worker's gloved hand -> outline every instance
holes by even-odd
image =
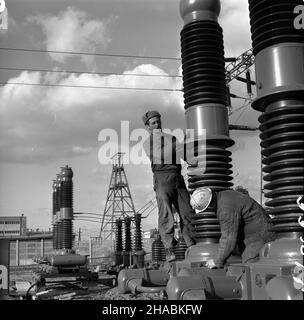
[[[213,259],[209,259],[208,261],[207,259],[206,266],[207,267],[210,269],[216,269],[217,267]]]

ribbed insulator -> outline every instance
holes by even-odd
[[[199,104],[212,103],[216,103],[226,105],[226,90],[224,53],[222,28],[215,21],[198,21],[186,24],[181,32],[182,63],[183,75],[185,109]]]
[[[141,225],[141,215],[139,214],[135,214],[135,227],[134,244],[134,250],[142,250],[142,242]]]
[[[60,211],[61,197],[61,188],[59,184],[56,189],[56,212]]]
[[[294,21],[296,16],[294,13],[294,8],[298,5],[303,5],[303,0],[249,0],[249,5],[251,29],[252,36],[253,52],[255,56],[262,50],[270,46],[286,42],[297,42],[304,43],[303,30],[296,30],[294,26]]]
[[[192,193],[196,188],[204,186],[216,191],[225,190],[229,188],[234,184],[230,181],[233,180],[231,167],[233,166],[229,163],[232,161],[230,157],[231,152],[225,149],[225,147],[207,144],[206,147],[206,156],[205,163],[200,162],[200,165],[204,165],[206,168],[202,175],[194,175],[189,175],[188,184],[190,193]],[[209,238],[219,239],[221,234],[220,231],[220,227],[214,208],[210,206],[205,210],[204,214],[197,213],[192,220],[193,231],[195,239],[198,241],[203,241]],[[191,170],[189,167],[189,172],[191,174]]]
[[[61,184],[61,188],[60,207],[63,208],[72,208],[73,206],[73,182],[71,181],[62,181]]]
[[[55,249],[56,251],[57,247],[57,240],[56,242],[58,231],[58,226],[56,222],[53,226],[53,234],[52,232],[53,238],[53,249]]]
[[[152,261],[161,262],[161,261],[165,261],[165,249],[163,244],[160,238],[157,238],[152,244]]]
[[[123,244],[122,227],[122,221],[123,220],[119,219],[115,221],[116,225],[116,252],[122,252],[123,250]]]
[[[57,192],[55,191],[53,191],[52,196],[52,214],[55,215],[56,215],[56,211],[57,207],[56,202],[57,196]]]
[[[125,218],[125,244],[124,251],[126,251],[128,252],[132,250],[131,231],[131,219],[132,218],[129,217]]]
[[[215,207],[211,205],[202,213],[197,213],[192,219],[192,223],[194,236],[195,238],[198,242],[203,241],[207,239],[219,239],[221,235],[220,225],[219,224],[215,211]]]
[[[73,243],[73,221],[71,220],[63,220],[62,223],[62,249],[72,249]]]
[[[296,200],[299,196],[304,194],[304,101],[289,101],[287,100],[274,103],[267,107],[265,112],[259,117],[261,134],[260,133],[263,159],[262,161],[264,165],[263,171],[268,174],[263,179],[270,182],[263,187],[269,192],[265,192],[265,197],[273,199],[265,203],[272,208],[268,214],[275,216],[272,220],[273,226],[273,230],[277,232],[284,232],[303,231],[297,220],[303,213],[297,205]]]
[[[187,246],[185,241],[183,237],[180,237],[178,241],[178,242],[174,248],[174,252],[176,256],[176,260],[178,260],[180,261],[185,259],[185,253],[187,249]]]
[[[199,187],[205,186],[210,188],[213,190],[225,190],[234,184],[229,181],[233,180],[231,167],[233,166],[229,163],[233,160],[230,158],[231,152],[227,150],[220,146],[206,144],[206,157],[205,162],[200,162],[200,165],[204,165],[206,169],[202,175],[189,176],[188,182],[189,186],[190,192]],[[191,174],[191,170],[189,167],[189,171]]]
[[[58,222],[58,226],[57,233],[58,231],[57,238],[57,249],[62,249],[62,245],[63,233],[63,228],[62,221],[60,221]]]

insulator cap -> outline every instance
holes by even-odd
[[[72,168],[67,165],[66,166],[61,168],[61,173],[60,173],[62,181],[63,180],[71,180],[73,177],[73,173]]]
[[[221,7],[220,0],[180,0],[180,12],[181,16],[186,24],[190,23],[194,21],[203,20],[210,20],[217,21],[220,13]]]
[[[53,180],[52,188],[55,193],[57,186],[57,180]]]

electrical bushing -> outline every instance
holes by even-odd
[[[56,203],[57,193],[56,195],[57,189],[57,180],[53,180],[52,189],[52,227],[53,225],[52,234],[53,240],[52,242],[53,246],[53,250],[57,249],[56,246],[57,231],[56,214],[56,210],[57,206]]]
[[[56,245],[56,249],[58,250],[62,249],[62,225],[60,213],[61,186],[61,178],[60,174],[57,174],[56,182],[57,180],[56,189],[56,218],[57,230]]]
[[[145,263],[144,259],[145,257],[145,251],[143,250],[142,243],[141,221],[141,214],[135,214],[134,217],[135,226],[134,245],[134,249],[132,254],[133,258],[133,265],[137,267],[138,268],[143,268]]]
[[[272,218],[272,230],[277,233],[279,240],[265,246],[261,254],[261,259],[267,261],[294,262],[295,260],[302,261],[300,250],[301,243],[299,238],[302,231],[298,221],[302,213],[296,202],[297,198],[304,193],[304,67],[304,41],[303,30],[297,30],[294,26],[294,8],[298,5],[304,5],[302,0],[279,1],[275,0],[249,0],[250,22],[251,27],[253,51],[256,57],[255,63],[257,90],[257,97],[251,106],[256,110],[263,113],[259,116],[261,135],[262,158],[265,186],[265,197],[269,200],[265,203],[269,208],[269,213]]]
[[[116,266],[123,264],[123,259],[122,255],[123,247],[122,226],[122,221],[121,219],[117,219],[115,223],[116,223],[116,238],[115,263]]]
[[[187,128],[194,130],[194,150],[198,157],[198,167],[188,167],[188,182],[190,193],[199,187],[205,186],[217,191],[224,190],[232,187],[231,152],[226,149],[235,143],[229,136],[229,131],[226,82],[225,77],[225,64],[223,38],[223,33],[218,21],[221,6],[219,0],[180,0],[180,12],[184,22],[184,26],[181,32],[181,40],[182,62],[186,122]],[[203,214],[198,212],[193,219],[192,224],[195,238],[204,255],[197,255],[196,245],[188,250],[186,259],[195,260],[206,260],[216,255],[218,241],[221,235],[219,223],[213,206],[209,206]]]
[[[259,118],[261,134],[262,159],[265,185],[265,197],[269,199],[266,203],[269,209],[272,225],[272,231],[276,232],[278,239],[264,245],[260,252],[259,261],[255,263],[234,265],[228,267],[227,275],[235,277],[242,287],[242,299],[251,300],[302,300],[303,296],[299,288],[294,285],[293,277],[296,266],[295,262],[302,263],[303,257],[300,252],[301,242],[299,238],[302,232],[298,219],[302,214],[296,203],[297,198],[304,193],[304,80],[304,68],[298,68],[304,65],[304,36],[294,28],[294,9],[302,1],[249,0],[250,20],[252,36],[253,50],[255,55],[257,92],[257,96],[252,105],[255,110],[263,112]]]
[[[176,260],[179,261],[184,260],[185,256],[185,253],[187,249],[187,246],[185,241],[182,235],[181,234],[176,245],[174,248],[174,252],[176,257]]]
[[[72,169],[67,165],[61,169],[61,186],[60,193],[61,191],[60,202],[60,209],[61,225],[62,223],[61,230],[61,240],[62,242],[61,246],[63,250],[70,251],[72,250],[73,242],[73,181],[72,183],[73,173]]]
[[[152,261],[155,262],[160,262],[165,261],[165,255],[166,257],[165,249],[163,243],[159,234],[157,234],[155,239],[152,244]]]
[[[125,217],[124,222],[125,227],[124,250],[122,253],[123,259],[123,264],[124,266],[128,266],[132,265],[132,255],[131,253],[132,249],[131,230],[131,217]]]

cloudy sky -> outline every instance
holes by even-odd
[[[28,227],[46,229],[51,228],[51,184],[61,166],[70,165],[74,172],[74,211],[103,213],[111,171],[111,164],[101,164],[98,160],[98,153],[103,143],[97,140],[101,130],[109,128],[120,133],[121,121],[129,121],[131,130],[142,127],[141,115],[149,109],[158,109],[163,115],[163,126],[172,129],[185,127],[185,120],[182,94],[174,90],[182,87],[181,77],[167,77],[181,74],[180,57],[180,32],[184,24],[179,13],[179,0],[90,0],[86,1],[70,0],[7,0],[8,16],[8,30],[0,30],[0,68],[12,68],[21,70],[0,70],[0,147],[0,215],[27,215]],[[260,198],[260,163],[258,132],[232,131],[231,136],[236,142],[233,148],[234,185],[245,185],[256,200]],[[222,0],[220,23],[224,30],[225,49],[226,57],[238,56],[251,47],[247,1],[231,0]],[[138,165],[126,164],[125,169],[136,209],[140,209],[148,201],[153,198],[152,177],[149,165]],[[233,113],[229,123],[253,126],[258,126],[258,114],[248,106]],[[81,228],[92,235],[98,235],[99,224],[75,222],[75,229]],[[231,92],[247,98],[245,84],[231,82]],[[143,229],[156,227],[157,211],[143,222]],[[232,99],[234,111],[245,103],[240,99]],[[14,85],[6,83],[36,83],[44,86]],[[113,88],[143,88],[163,90],[134,90]],[[39,50],[35,52],[15,50],[5,50],[4,48]],[[95,88],[82,88],[78,86],[109,87],[113,89]],[[159,76],[134,76],[134,74],[155,75]],[[87,53],[91,55],[72,54],[73,52]],[[57,53],[53,51],[65,51],[69,54]]]

